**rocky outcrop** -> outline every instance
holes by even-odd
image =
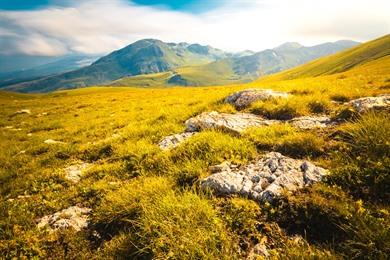
[[[261,117],[252,114],[242,113],[233,114],[219,113],[214,111],[212,112],[205,112],[193,118],[191,118],[185,122],[187,132],[194,132],[203,130],[208,129],[218,129],[234,133],[239,134],[246,129],[250,127],[266,126],[279,122],[275,120],[266,120]]]
[[[79,231],[84,228],[88,227],[88,215],[92,209],[86,208],[82,208],[77,206],[73,206],[68,208],[50,215],[45,216],[40,219],[38,224],[38,228],[46,228],[52,231],[54,230],[63,229],[73,228],[74,230]]]
[[[306,130],[308,129],[323,128],[331,126],[337,124],[328,117],[326,116],[302,116],[304,117],[299,117],[289,120],[288,122],[295,127]]]
[[[349,102],[349,106],[350,105],[359,113],[368,112],[366,111],[375,110],[380,110],[389,109],[390,107],[390,94],[386,94],[388,95],[383,95],[376,97],[366,97],[353,100]]]
[[[280,196],[283,190],[291,192],[320,181],[327,172],[325,169],[318,167],[307,161],[296,160],[282,155],[279,153],[271,152],[247,165],[240,167],[228,163],[218,166],[213,166],[210,170],[214,172],[219,171],[211,175],[202,181],[201,186],[205,190],[210,189],[218,195],[222,195],[226,196],[233,195],[241,195],[255,200],[259,202],[271,201],[276,197]]]
[[[289,94],[284,92],[279,92],[268,89],[246,89],[248,90],[244,90],[236,92],[232,94],[225,99],[225,102],[234,105],[236,109],[240,110],[245,108],[247,107],[254,102],[262,100],[266,100],[272,98],[284,98],[288,97]]]
[[[164,138],[158,143],[159,147],[163,150],[169,150],[178,146],[178,145],[197,133],[193,132],[183,132],[185,133],[171,135]]]
[[[76,164],[75,164],[68,167],[64,169],[65,174],[65,178],[75,183],[79,182],[84,172],[90,167],[91,167],[91,164],[83,162],[80,163]]]

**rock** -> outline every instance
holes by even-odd
[[[374,110],[378,110],[389,109],[390,105],[390,94],[385,94],[387,95],[383,95],[376,97],[366,97],[353,100],[348,103],[359,113],[368,112],[366,111]]]
[[[64,169],[65,173],[65,178],[75,183],[79,182],[82,175],[83,175],[84,171],[91,167],[91,164],[83,162],[81,163],[75,164],[68,167]]]
[[[249,260],[252,260],[268,258],[270,255],[265,245],[259,243],[254,246],[249,253],[247,258],[245,259]]]
[[[304,187],[321,181],[323,177],[327,172],[325,169],[318,167],[307,161],[297,160],[287,157],[275,152],[270,152],[262,157],[244,166],[236,168],[232,167],[224,168],[220,171],[209,176],[201,182],[202,189],[211,189],[218,195],[222,195],[226,196],[233,195],[241,195],[255,200],[259,202],[269,201],[270,202],[276,197],[280,196],[283,190],[290,192],[297,190]]]
[[[16,111],[15,114],[31,114],[31,111],[28,109],[21,109],[23,110]]]
[[[168,150],[177,147],[178,145],[192,136],[196,134],[195,132],[183,132],[185,133],[171,135],[164,138],[158,143],[159,147],[163,150]]]
[[[40,113],[35,117],[41,117],[46,116],[49,114],[46,112],[42,112],[44,113]]]
[[[303,117],[294,118],[288,121],[289,123],[295,127],[302,129],[308,129],[323,128],[331,126],[336,124],[329,117],[325,116],[301,116]]]
[[[40,219],[38,224],[38,228],[47,228],[52,231],[54,230],[72,228],[78,231],[88,226],[88,215],[92,210],[88,208],[82,208],[77,206],[73,206],[68,208],[50,215],[45,216]]]
[[[242,113],[233,114],[219,113],[214,111],[212,112],[205,112],[193,118],[188,119],[185,123],[187,132],[193,132],[200,131],[206,129],[218,129],[239,134],[247,128],[252,127],[266,126],[279,122],[275,120],[266,120],[261,117],[252,114]]]
[[[48,139],[43,142],[46,144],[65,144],[65,142],[53,140],[54,139]]]
[[[239,110],[243,109],[247,107],[254,102],[262,100],[266,100],[272,98],[285,98],[289,96],[289,94],[284,92],[279,92],[268,89],[246,89],[248,90],[244,90],[236,92],[232,94],[225,99],[225,102],[233,105]]]

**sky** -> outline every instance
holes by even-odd
[[[52,56],[58,56],[75,53],[102,55],[123,47],[137,40],[148,38],[154,38],[169,42],[187,42],[208,45],[228,51],[237,51],[250,50],[257,51],[275,47],[285,42],[298,42],[308,46],[326,42],[347,39],[364,42],[390,33],[390,0],[329,0],[325,1],[309,0],[138,0],[0,0],[0,54],[18,54]]]

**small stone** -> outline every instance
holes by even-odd
[[[65,178],[75,183],[79,182],[84,172],[85,171],[92,166],[91,165],[91,164],[83,162],[77,164],[75,164],[65,168]]]
[[[255,260],[260,258],[258,257],[262,257],[260,259],[268,258],[270,255],[265,245],[266,244],[260,243],[258,244],[256,244],[249,253],[247,258],[245,259],[250,260]]]
[[[332,122],[332,121],[329,117],[325,116],[302,116],[304,117],[299,117],[289,120],[288,122],[295,127],[306,130],[318,128],[323,128],[335,125],[335,122]]]
[[[52,231],[60,229],[65,229],[72,228],[77,231],[79,231],[84,228],[88,227],[88,215],[92,210],[88,208],[82,208],[77,206],[73,206],[68,208],[50,215],[45,216],[40,219],[38,224],[38,228],[47,228]]]
[[[65,142],[53,140],[54,139],[48,139],[43,142],[46,144],[65,144]]]
[[[161,149],[167,151],[165,150],[169,150],[178,146],[183,142],[191,137],[197,133],[191,132],[183,132],[185,133],[171,135],[164,138],[158,144]]]
[[[15,114],[31,114],[31,111],[28,109],[21,109],[23,110],[16,111]]]

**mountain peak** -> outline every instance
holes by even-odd
[[[298,49],[304,47],[304,46],[297,42],[287,42],[273,49],[278,50],[293,50]]]

